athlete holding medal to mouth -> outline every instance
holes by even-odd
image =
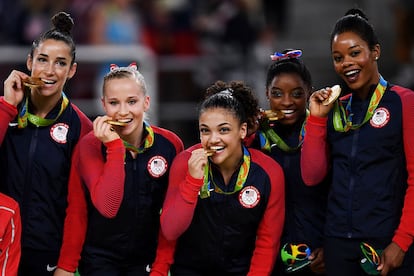
[[[85,114],[72,104],[63,91],[66,82],[75,76],[77,65],[75,61],[76,49],[71,33],[74,23],[69,14],[60,11],[52,17],[53,27],[42,34],[33,44],[25,64],[31,75],[14,69],[4,82],[4,96],[0,100],[0,166],[1,170],[0,191],[14,198],[20,205],[22,225],[21,245],[22,249],[18,275],[52,275],[56,267],[62,242],[64,218],[67,205],[68,182],[72,152],[80,138],[92,129],[92,124]]]
[[[344,96],[330,104],[324,106],[323,101],[329,97],[331,89],[322,89],[313,93],[310,99],[310,114],[305,129],[306,133],[302,149],[301,169],[304,182],[309,185],[316,185],[331,171],[332,179],[328,200],[324,247],[327,274],[336,276],[365,275],[361,261],[362,256],[366,260],[361,251],[361,244],[367,244],[378,252],[381,260],[375,259],[375,267],[380,275],[414,275],[414,249],[412,245],[414,234],[414,92],[406,88],[390,83],[379,73],[378,62],[381,52],[380,45],[374,30],[361,10],[353,8],[337,21],[331,34],[331,54],[335,71],[343,80],[342,88]]]
[[[279,250],[279,243],[284,217],[284,177],[281,167],[272,159],[258,150],[247,148],[242,144],[248,129],[252,127],[259,111],[257,101],[250,88],[241,82],[226,83],[219,81],[207,89],[206,97],[200,106],[199,117],[199,131],[201,143],[193,146],[179,154],[174,161],[171,169],[169,186],[161,217],[161,226],[166,238],[176,242],[174,262],[171,268],[171,275],[270,275]]]
[[[168,185],[168,176],[172,161],[178,152],[183,151],[183,144],[180,138],[171,131],[149,124],[145,115],[150,107],[150,97],[147,93],[147,86],[143,75],[139,72],[135,62],[126,67],[111,65],[110,70],[104,77],[103,86],[102,104],[106,114],[96,118],[93,122],[93,130],[82,139],[75,151],[69,186],[67,217],[65,221],[65,233],[61,256],[59,260],[59,267],[71,266],[71,271],[75,271],[80,257],[79,270],[81,275],[111,276],[120,275],[133,275],[142,276],[157,272],[163,275],[167,274],[172,259],[155,261],[157,246],[161,251],[167,243],[160,233],[160,212]]]
[[[277,52],[271,55],[271,63],[267,71],[266,84],[266,94],[271,112],[282,113],[276,121],[263,116],[259,121],[260,125],[257,131],[244,140],[251,147],[260,149],[274,159],[282,166],[285,176],[285,189],[286,215],[283,234],[281,240],[281,253],[278,258],[272,275],[286,275],[294,271],[294,275],[316,275],[324,272],[323,249],[323,228],[325,220],[325,215],[328,186],[328,182],[325,178],[320,185],[310,187],[305,185],[302,179],[300,169],[301,147],[305,133],[304,128],[308,112],[308,99],[312,91],[312,80],[310,72],[301,59],[302,50],[288,49],[281,52]]]

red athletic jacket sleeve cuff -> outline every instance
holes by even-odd
[[[184,200],[189,203],[193,204],[197,202],[198,197],[200,189],[202,185],[203,179],[198,179],[194,178],[188,173],[187,172],[185,181],[181,182],[180,185],[180,192]]]

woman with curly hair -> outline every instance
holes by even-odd
[[[206,97],[200,106],[199,117],[199,132],[201,143],[188,148],[177,156],[171,167],[169,187],[161,216],[161,226],[166,239],[176,241],[174,263],[171,268],[171,275],[270,275],[277,255],[284,219],[284,177],[281,167],[274,160],[258,150],[245,148],[243,141],[249,128],[254,127],[259,105],[250,88],[241,82],[226,83],[219,81],[207,89]]]

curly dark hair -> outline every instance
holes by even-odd
[[[368,18],[361,9],[356,8],[352,8],[347,11],[344,16],[338,19],[331,33],[330,41],[332,46],[333,39],[337,35],[346,32],[352,32],[356,34],[362,38],[368,45],[371,51],[375,48],[375,45],[379,44],[379,41],[375,31],[374,27],[369,23]]]
[[[75,62],[76,51],[76,47],[74,41],[72,37],[72,29],[74,25],[74,21],[68,13],[64,12],[60,12],[55,14],[51,19],[53,26],[52,28],[41,35],[39,39],[33,41],[30,53],[30,56],[33,57],[34,50],[38,47],[40,43],[46,40],[51,39],[59,41],[63,41],[65,43],[69,46],[71,50],[71,54],[72,58],[71,65]]]
[[[206,90],[204,101],[200,104],[199,113],[200,115],[208,109],[215,108],[223,108],[228,110],[233,113],[235,117],[239,119],[240,123],[246,122],[248,128],[253,128],[255,124],[256,118],[259,112],[259,106],[257,98],[254,95],[253,89],[241,81],[232,81],[228,83],[219,80],[209,87]]]

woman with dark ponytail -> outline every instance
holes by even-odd
[[[414,91],[388,82],[379,72],[378,64],[381,54],[381,48],[373,27],[360,9],[352,9],[337,21],[331,35],[331,53],[334,69],[343,82],[341,98],[330,103],[325,103],[334,89],[328,88],[314,92],[310,98],[310,114],[305,127],[306,134],[302,148],[301,168],[304,182],[309,185],[316,185],[330,172],[332,173],[330,190],[328,199],[324,247],[326,270],[328,275],[342,276],[357,275],[414,275],[414,249],[412,245],[414,236]]]
[[[74,105],[69,100],[63,91],[65,83],[75,75],[77,65],[75,61],[75,46],[71,33],[74,22],[68,13],[60,12],[52,17],[53,27],[41,35],[39,39],[34,41],[26,62],[29,74],[14,69],[4,82],[4,95],[0,99],[0,166],[2,174],[0,182],[0,191],[14,198],[20,204],[22,225],[21,257],[19,275],[52,275],[56,267],[62,242],[64,220],[67,203],[68,180],[72,153],[79,139],[92,129],[91,121]]]

